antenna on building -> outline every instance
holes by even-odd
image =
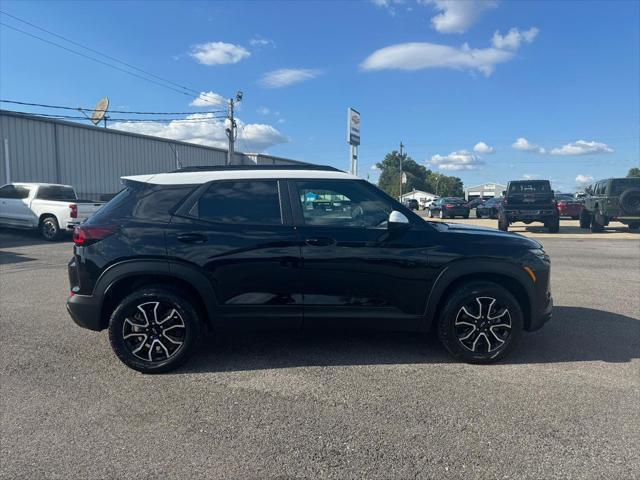
[[[100,121],[104,120],[104,127],[107,128],[107,118],[108,118],[106,114],[109,106],[109,97],[104,97],[98,101],[91,116],[91,120],[96,127],[100,122]]]

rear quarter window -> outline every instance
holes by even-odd
[[[57,201],[76,200],[76,195],[74,190],[72,187],[58,186],[39,186],[37,193],[37,199]]]
[[[86,222],[92,224],[100,224],[117,223],[126,219],[134,219],[144,221],[153,221],[168,222],[174,210],[189,194],[195,187],[191,185],[181,185],[175,186],[153,185],[136,182],[129,182],[117,195],[102,207]]]

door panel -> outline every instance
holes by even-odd
[[[407,230],[391,233],[378,221],[383,217],[387,218],[391,210],[404,208],[376,195],[365,182],[316,180],[292,182],[292,202],[297,201],[294,214],[302,243],[302,264],[305,327],[332,325],[345,327],[360,326],[411,330],[417,328],[423,314],[433,274],[428,264],[429,232],[415,225]]]
[[[171,258],[199,266],[211,283],[217,298],[219,322],[225,326],[240,327],[248,325],[267,328],[298,327],[302,321],[302,296],[299,267],[300,255],[299,237],[293,225],[283,225],[279,219],[277,224],[259,224],[253,219],[242,216],[245,211],[259,215],[264,222],[276,221],[266,209],[269,199],[261,198],[252,187],[246,192],[251,204],[244,207],[237,195],[243,194],[242,189],[236,186],[226,186],[206,201],[204,194],[200,199],[200,212],[193,210],[194,217],[184,216],[175,216],[167,230],[167,249]],[[208,200],[214,202],[213,211],[234,215],[234,221],[212,222],[201,219]],[[247,184],[256,182],[235,182]],[[259,208],[256,202],[263,202]]]

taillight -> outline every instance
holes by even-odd
[[[81,225],[75,227],[73,235],[73,241],[76,246],[86,246],[91,245],[100,241],[116,232],[117,227],[112,225],[92,226],[94,225]]]
[[[69,205],[70,211],[70,218],[77,218],[78,216],[77,205],[75,204],[71,204]]]
[[[452,204],[445,204],[444,207],[447,208],[454,208],[454,205]]]

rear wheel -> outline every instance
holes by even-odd
[[[182,365],[195,350],[201,331],[201,322],[196,309],[191,301],[179,291],[163,287],[145,287],[131,294],[121,301],[111,316],[109,327],[109,337],[112,348],[117,357],[129,367],[143,373],[161,373],[171,371]]]
[[[547,226],[549,233],[558,233],[559,231],[560,225],[560,221],[559,216],[555,216],[555,217],[548,221],[546,226]]]
[[[591,224],[591,214],[586,210],[582,210],[582,211],[579,218],[580,218],[580,228],[586,229],[590,228]]]
[[[434,217],[433,213],[431,209],[430,210],[429,208],[428,213],[429,218],[434,218]]]
[[[40,232],[43,238],[48,241],[54,241],[59,239],[61,234],[60,228],[57,219],[53,216],[46,216],[42,221],[40,225]]]
[[[605,232],[604,231],[605,227],[605,223],[606,223],[603,215],[598,211],[596,211],[594,215],[592,220],[591,227],[592,232],[597,233]]]
[[[440,210],[439,213],[439,218],[441,219],[445,219],[446,217],[446,216],[443,210]]]
[[[499,215],[498,220],[498,228],[499,230],[507,232],[508,231],[509,223],[507,219],[504,215]]]
[[[482,218],[482,214],[476,210],[476,218],[480,218],[478,219]]]
[[[469,363],[491,363],[505,357],[518,344],[523,328],[523,316],[521,307],[513,295],[502,286],[489,282],[471,282],[456,290],[447,301],[438,320],[438,333],[441,342],[454,357]]]

